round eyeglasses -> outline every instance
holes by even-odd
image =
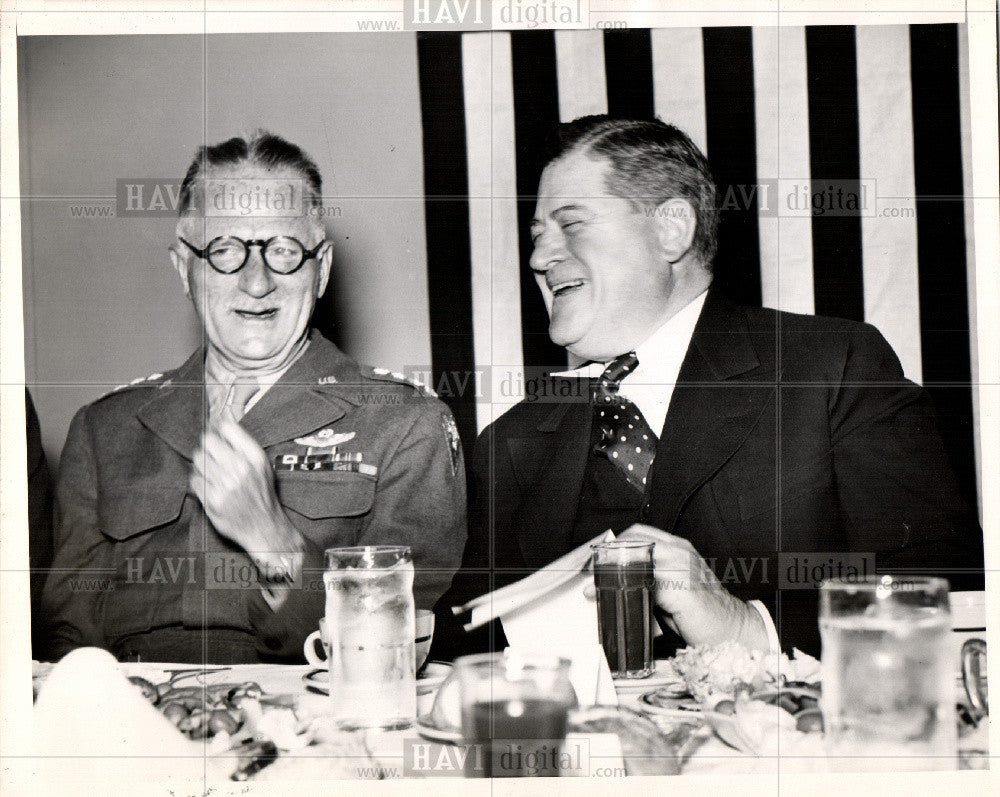
[[[250,247],[260,246],[263,259],[267,267],[273,272],[284,275],[292,274],[300,268],[306,260],[316,257],[325,240],[320,242],[311,250],[305,249],[304,245],[294,237],[284,236],[276,236],[266,240],[245,240],[232,236],[222,236],[212,239],[204,249],[200,249],[181,237],[178,238],[197,256],[206,260],[215,271],[224,274],[231,274],[237,272],[245,265],[249,258]]]

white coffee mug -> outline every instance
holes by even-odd
[[[303,650],[306,659],[312,666],[325,666],[329,657],[329,638],[327,632],[326,621],[325,617],[319,619],[319,630],[314,631],[307,636],[304,643]]]
[[[435,624],[435,617],[433,611],[419,608],[415,613],[415,668],[419,672],[426,660],[430,650]]]

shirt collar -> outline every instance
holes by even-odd
[[[262,388],[270,387],[280,379],[294,363],[298,361],[309,347],[311,339],[307,336],[292,358],[277,370],[258,372],[237,373],[229,369],[215,352],[209,346],[206,352],[205,365],[206,381],[229,386],[237,377],[253,377]]]
[[[268,372],[237,374],[228,369],[209,346],[205,359],[205,379],[210,408],[214,409],[224,404],[237,378],[250,376],[256,379],[259,388],[246,403],[244,410],[248,412],[275,383],[300,359],[309,347],[311,340],[308,336],[291,360],[277,370]]]
[[[675,382],[692,337],[707,295],[707,289],[664,323],[635,349],[639,366],[622,381],[662,381],[662,377],[669,376],[668,383]],[[608,364],[603,362],[588,362],[577,368],[551,374],[555,376],[584,378],[600,376]]]
[[[635,381],[675,382],[689,345],[707,294],[707,290],[700,294],[677,313],[669,319],[648,338],[635,349],[639,365],[630,376],[635,377]]]

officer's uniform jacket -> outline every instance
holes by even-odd
[[[275,612],[263,598],[256,570],[244,550],[216,532],[189,487],[193,453],[199,445],[208,409],[204,380],[204,351],[196,352],[180,369],[128,385],[81,409],[73,420],[62,456],[57,488],[56,559],[43,596],[51,659],[84,644],[105,647],[118,656],[166,661],[202,660],[206,647],[214,648],[207,658],[250,661],[300,658],[302,642],[324,612],[322,573],[324,548],[349,545],[404,544],[411,546],[416,572],[414,592],[417,606],[430,607],[447,587],[460,561],[465,539],[465,481],[460,444],[450,411],[428,391],[386,371],[360,366],[315,332],[306,351],[242,418],[241,424],[262,447],[275,471],[276,493],[288,519],[306,538],[304,574]]]

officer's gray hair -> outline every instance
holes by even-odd
[[[263,130],[256,130],[249,138],[235,137],[218,144],[200,147],[181,184],[178,203],[179,215],[183,217],[192,209],[193,191],[200,177],[211,168],[247,164],[258,165],[266,169],[285,169],[300,172],[305,181],[304,201],[311,207],[317,208],[322,206],[321,194],[322,182],[317,165],[302,149],[283,138]]]

